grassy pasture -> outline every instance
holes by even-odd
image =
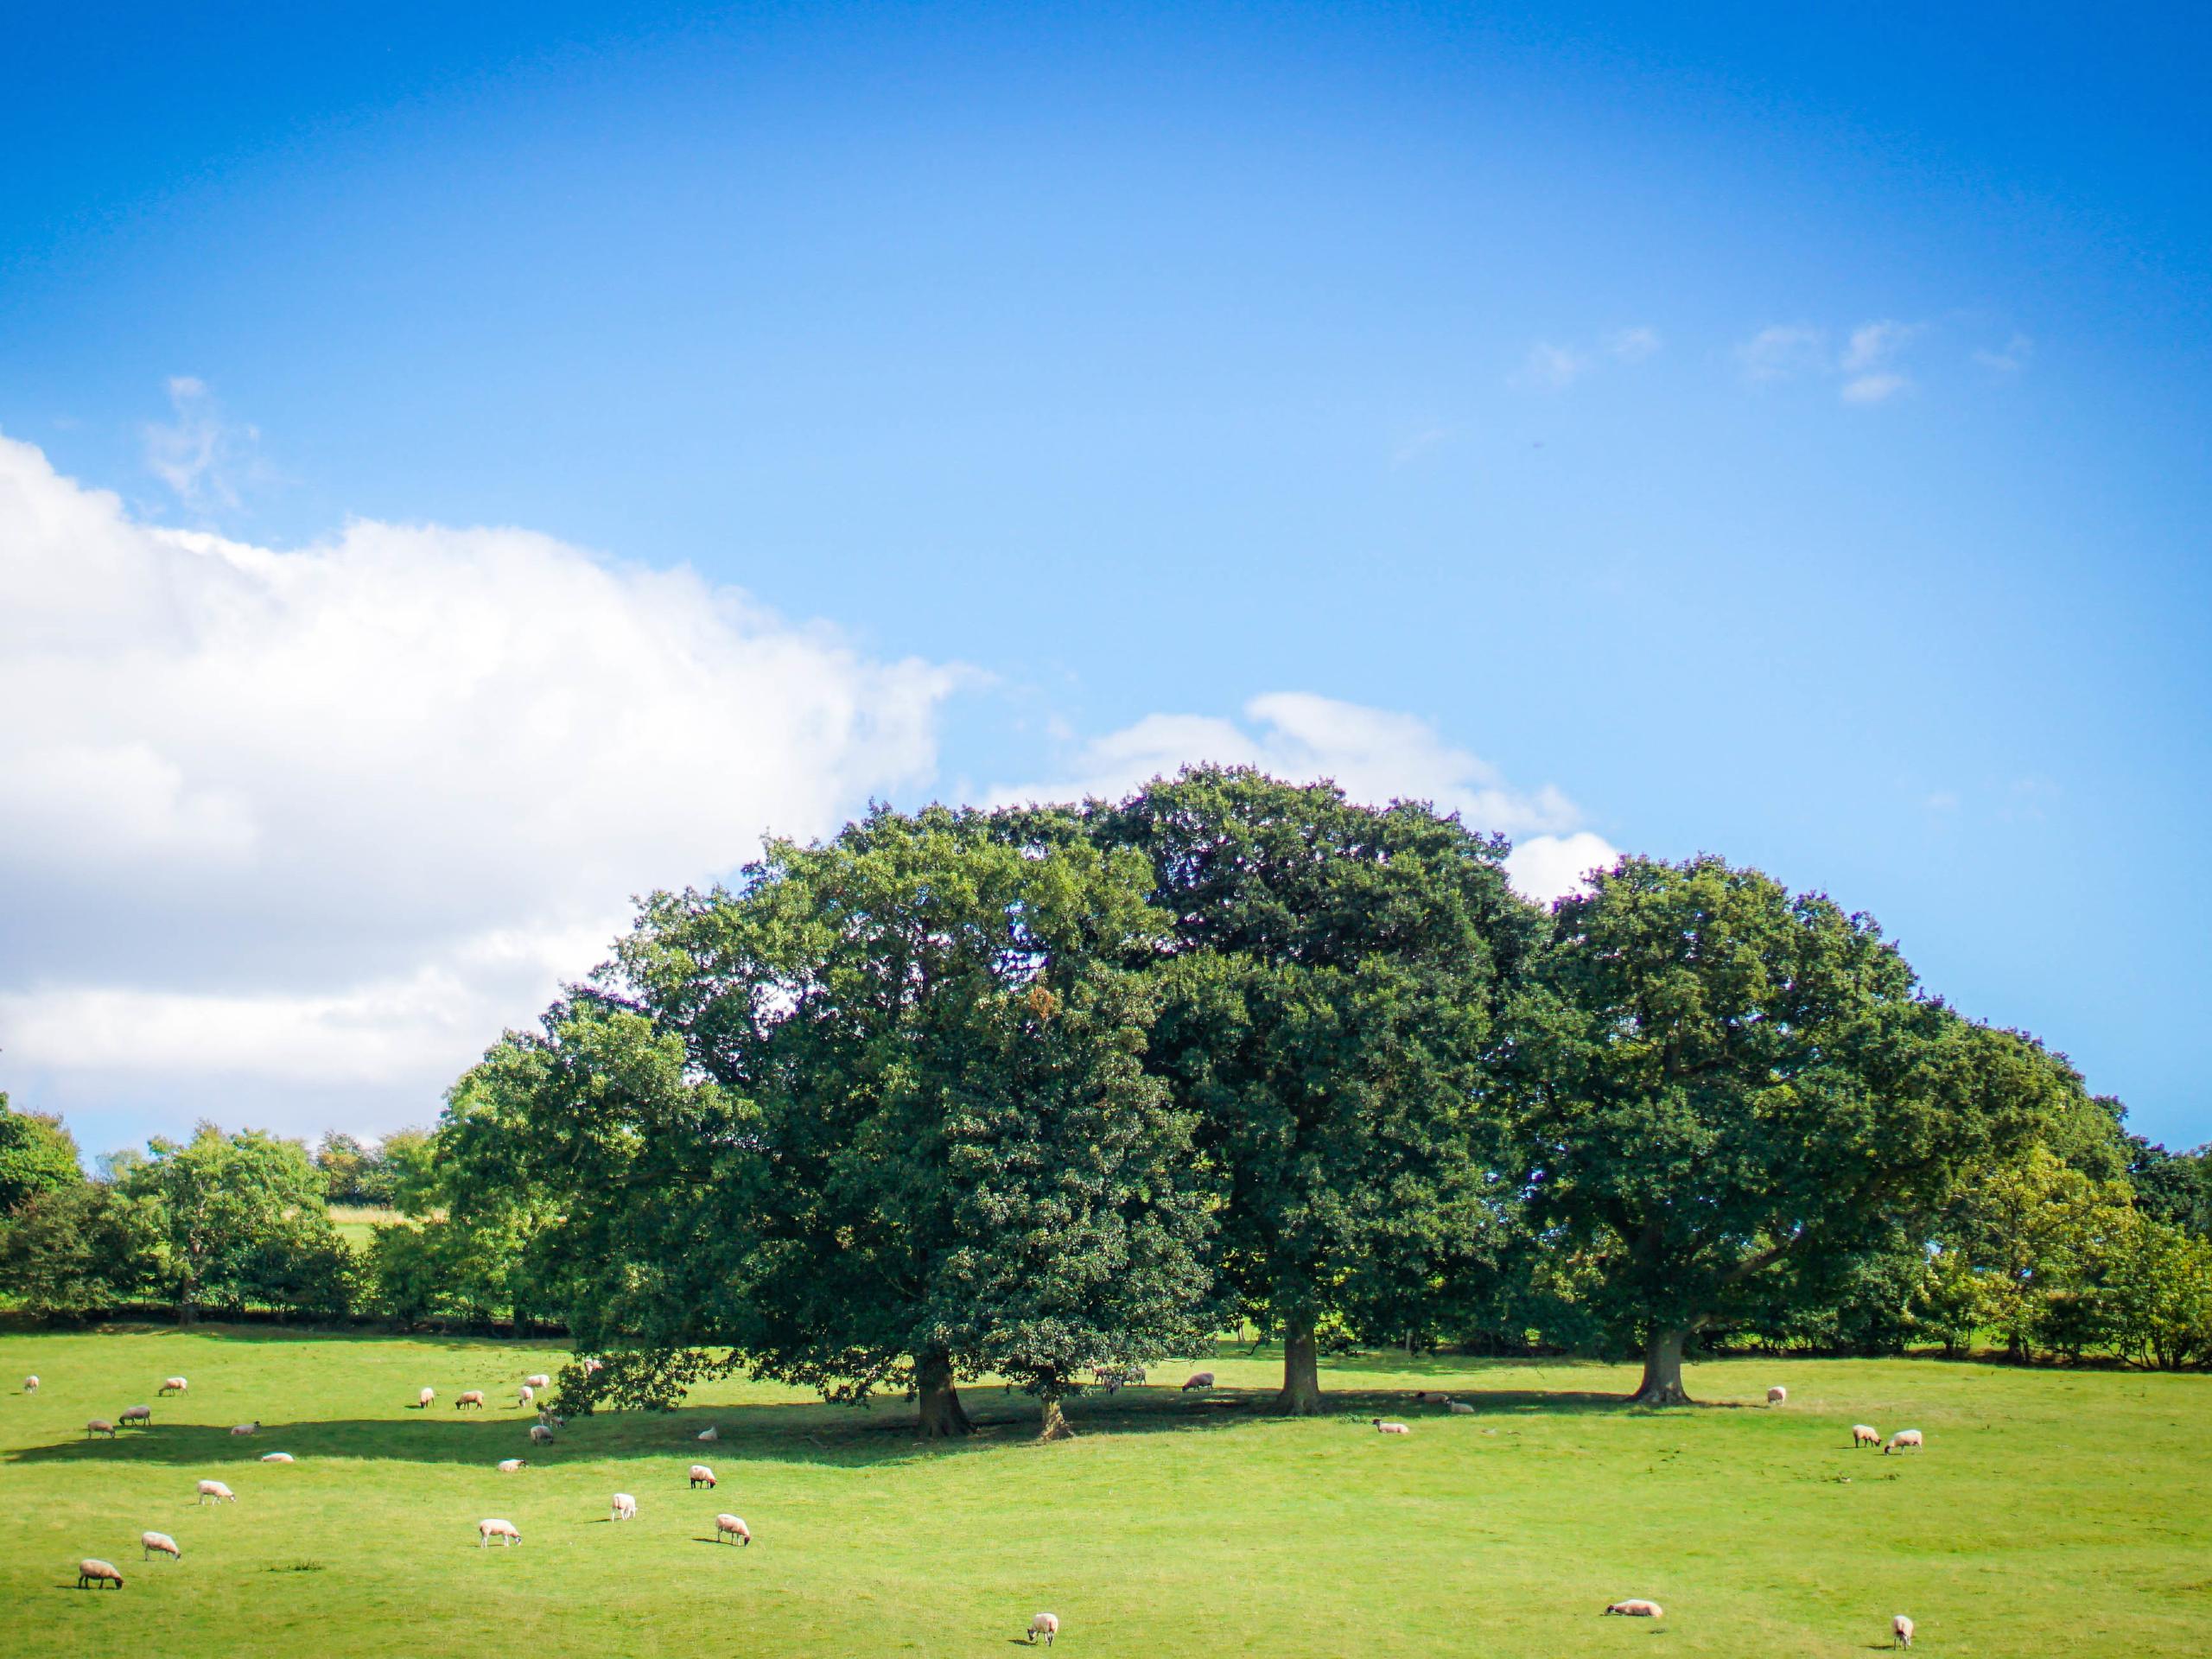
[[[1006,1652],[1039,1608],[1058,1611],[1075,1656],[1842,1655],[1885,1645],[1892,1611],[1914,1615],[1928,1654],[2202,1654],[2212,1630],[2212,1377],[2018,1371],[1923,1361],[1719,1363],[1692,1368],[1698,1408],[1629,1413],[1608,1400],[1634,1382],[1624,1368],[1366,1357],[1325,1370],[1335,1415],[1293,1423],[1259,1412],[1278,1360],[1224,1349],[1217,1404],[1157,1388],[1075,1404],[1073,1443],[1032,1445],[1034,1407],[988,1388],[967,1394],[987,1433],[956,1449],[918,1446],[895,1401],[865,1413],[828,1408],[791,1390],[727,1382],[677,1414],[579,1419],[548,1452],[530,1448],[513,1386],[563,1357],[549,1344],[213,1328],[99,1332],[0,1337],[0,1654],[94,1656],[347,1655],[977,1655]],[[1924,1429],[1920,1457],[1853,1451],[1849,1425]],[[156,1427],[88,1443],[84,1421],[151,1403]],[[91,1554],[124,1567],[123,1592],[74,1591],[74,1560]],[[493,1515],[518,1524],[522,1548],[479,1551],[474,1523]],[[1666,1605],[1659,1623],[1599,1618],[1606,1601],[1637,1594]],[[1444,1387],[1479,1407],[1471,1418],[1411,1405],[1411,1390]],[[140,1562],[137,1535],[150,1527],[177,1537],[184,1560]],[[716,1510],[744,1516],[758,1541],[743,1550],[711,1541]],[[236,1505],[195,1508],[194,1480],[212,1474],[237,1489]],[[684,1471],[696,1458],[716,1467],[719,1491],[690,1492]],[[1376,1436],[1364,1421],[1383,1412],[1413,1422],[1410,1438]],[[636,1522],[607,1521],[614,1491],[639,1497]],[[450,1408],[470,1386],[492,1394],[481,1416]],[[183,1400],[151,1397],[168,1372],[192,1379]],[[1777,1380],[1793,1397],[1778,1411],[1757,1403]],[[234,1440],[226,1426],[259,1417],[262,1434]],[[410,1407],[425,1382],[442,1396],[429,1413]],[[513,1477],[493,1468],[508,1455],[533,1459]]]

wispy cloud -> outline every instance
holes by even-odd
[[[1905,347],[1926,326],[1888,318],[1863,322],[1849,331],[1841,351],[1831,353],[1827,331],[1809,323],[1773,324],[1764,327],[1736,348],[1745,378],[1755,383],[1775,383],[1801,378],[1840,378],[1839,397],[1846,403],[1859,405],[1878,404],[1911,389],[1913,383],[1897,362]]]
[[[2016,374],[2026,367],[2033,353],[2033,341],[2023,334],[2015,333],[2001,351],[1981,349],[1974,353],[1974,361],[1981,367],[2000,374]]]
[[[1912,384],[1908,377],[1893,372],[1884,371],[1854,376],[1842,386],[1840,395],[1844,402],[1859,405],[1879,404],[1909,389]]]
[[[1628,364],[1640,363],[1656,353],[1661,349],[1662,342],[1656,330],[1648,326],[1638,326],[1617,331],[1607,338],[1605,348],[1617,360]]]
[[[1648,359],[1660,351],[1663,343],[1657,331],[1646,324],[1615,330],[1593,345],[1560,345],[1543,340],[1533,343],[1514,381],[1517,385],[1560,392],[1608,362],[1633,366]]]
[[[166,383],[174,418],[168,423],[149,423],[144,430],[146,462],[150,470],[168,486],[181,505],[195,513],[239,507],[244,487],[265,477],[267,469],[257,452],[260,433],[253,425],[227,422],[208,387],[196,377],[178,376]]]
[[[1807,324],[1776,324],[1763,328],[1738,347],[1737,354],[1746,378],[1754,381],[1771,381],[1821,371],[1826,365],[1826,335],[1821,329]]]

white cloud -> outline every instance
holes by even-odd
[[[1916,327],[1891,319],[1865,323],[1853,330],[1839,366],[1845,374],[1862,373],[1885,365],[1895,357],[1907,340],[1917,331]]]
[[[1639,326],[1618,331],[1608,337],[1605,346],[1608,353],[1621,362],[1632,364],[1643,362],[1661,350],[1662,341],[1656,331],[1649,326]]]
[[[1738,347],[1738,356],[1747,378],[1755,381],[1776,380],[1821,371],[1826,365],[1826,337],[1823,331],[1807,324],[1767,326]]]
[[[528,1021],[559,979],[588,971],[626,917],[630,894],[721,874],[753,854],[763,831],[823,834],[868,799],[933,775],[938,709],[960,672],[937,664],[871,659],[826,627],[795,625],[688,571],[620,567],[531,532],[356,523],[327,543],[287,553],[139,523],[111,496],[57,476],[37,448],[0,437],[0,1051],[67,1077],[161,1071],[184,1093],[221,1075],[394,1087],[393,1122],[412,1117],[504,1025]],[[194,452],[180,461],[181,489],[211,487]]]
[[[2027,366],[2033,352],[2033,341],[2024,334],[2015,333],[2002,351],[1978,350],[1974,353],[1974,359],[1979,365],[2000,374],[2016,374]]]
[[[1840,353],[1830,357],[1826,331],[1808,324],[1770,325],[1738,346],[1737,354],[1746,378],[1754,382],[1773,382],[1803,377],[1841,377],[1839,396],[1844,402],[1859,405],[1878,404],[1912,388],[1911,379],[1895,365],[1905,345],[1923,330],[1923,325],[1885,319],[1864,323],[1851,330]]]
[[[1251,766],[1294,780],[1332,779],[1353,799],[1378,804],[1395,798],[1428,800],[1479,830],[1503,832],[1517,842],[1508,868],[1517,887],[1532,897],[1548,899],[1574,889],[1587,869],[1612,861],[1618,853],[1597,835],[1580,829],[1582,815],[1572,801],[1549,784],[1531,791],[1511,788],[1488,762],[1443,739],[1430,723],[1414,716],[1301,693],[1276,693],[1254,698],[1244,706],[1245,723],[1202,715],[1156,714],[1084,746],[1058,781],[1001,785],[989,792],[992,804],[1120,797],[1152,779],[1198,762]]]
[[[171,424],[149,423],[144,431],[147,465],[171,489],[182,506],[195,512],[239,506],[241,486],[264,474],[257,449],[260,434],[255,427],[226,422],[208,388],[197,378],[181,375],[166,383],[174,416]]]
[[[1863,405],[1878,404],[1909,388],[1911,383],[1907,377],[1891,372],[1880,372],[1858,376],[1847,381],[1841,389],[1840,395],[1846,403]]]
[[[1561,392],[1600,365],[1603,359],[1630,365],[1643,362],[1661,349],[1662,341],[1656,331],[1647,325],[1616,330],[1594,347],[1556,345],[1545,340],[1533,343],[1519,372],[1514,378],[1515,385]]]

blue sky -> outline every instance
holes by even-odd
[[[2208,759],[2208,24],[2182,13],[1592,8],[1538,20],[1460,8],[440,9],[386,5],[290,15],[95,8],[16,21],[1,73],[0,593],[0,748],[23,784],[0,810],[0,1088],[68,1116],[93,1149],[209,1113],[298,1130],[427,1121],[443,1077],[594,957],[630,893],[728,868],[769,829],[817,834],[866,799],[1051,792],[1201,756],[1332,770],[1367,793],[1426,792],[1557,850],[1719,851],[1878,915],[1932,986],[1974,1014],[2038,1032],[2170,1142],[2212,1138],[2201,999],[2212,889],[2198,853]]]

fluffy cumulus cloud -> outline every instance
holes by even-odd
[[[1394,798],[1428,800],[1480,830],[1503,832],[1516,842],[1508,872],[1522,893],[1547,900],[1577,888],[1589,871],[1613,862],[1618,852],[1599,836],[1580,827],[1583,814],[1552,785],[1529,790],[1512,787],[1483,759],[1444,740],[1430,723],[1414,716],[1300,693],[1276,693],[1248,702],[1243,721],[1200,715],[1156,714],[1081,747],[1061,779],[1000,786],[991,792],[995,804],[1122,795],[1151,779],[1201,761],[1255,766],[1287,779],[1332,779],[1355,799],[1379,804]]]
[[[795,625],[688,571],[622,568],[531,532],[356,523],[329,543],[284,552],[139,523],[112,497],[56,475],[38,449],[0,437],[0,1044],[11,1063],[75,1078],[228,1077],[385,1087],[411,1117],[505,1025],[528,1021],[559,980],[588,970],[626,916],[630,894],[721,874],[753,854],[763,832],[819,835],[868,799],[933,776],[939,708],[959,673],[938,664],[871,659],[829,628]],[[212,487],[199,450],[186,443],[175,458],[180,493]]]

